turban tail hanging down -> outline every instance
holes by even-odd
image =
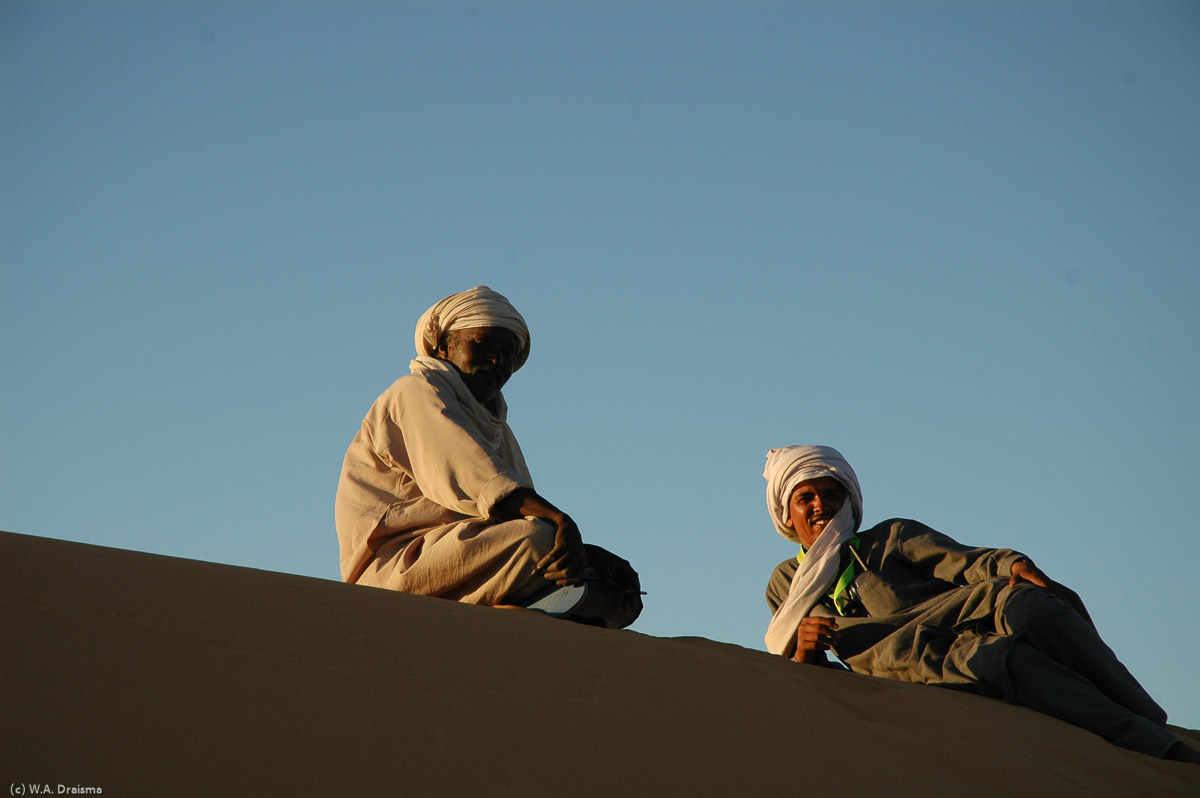
[[[514,370],[519,369],[527,360],[530,349],[530,337],[528,328],[524,319],[507,298],[482,284],[466,291],[448,296],[433,305],[419,318],[415,332],[415,346],[419,356],[434,357],[442,336],[453,330],[484,327],[496,327],[509,330],[517,336],[521,347]]]
[[[819,536],[801,562],[793,579],[788,597],[773,616],[764,639],[769,652],[788,656],[794,647],[796,634],[800,624],[836,579],[840,563],[841,549],[860,527],[863,517],[861,489],[857,477],[847,461],[836,449],[824,446],[790,446],[769,450],[763,476],[767,480],[766,497],[768,511],[779,534],[794,542],[800,542],[797,532],[788,525],[790,498],[796,487],[804,482],[822,477],[833,477],[845,488],[849,501],[844,503],[830,523]]]

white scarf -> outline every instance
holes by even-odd
[[[773,616],[764,639],[768,652],[786,656],[795,648],[797,631],[801,622],[828,591],[838,575],[842,548],[858,529],[862,518],[862,496],[857,477],[847,461],[837,450],[822,446],[791,446],[769,450],[763,476],[768,481],[766,496],[768,509],[778,533],[791,540],[799,542],[797,533],[787,524],[791,494],[800,483],[825,476],[835,478],[847,490],[848,498],[806,553],[793,578],[788,596]]]
[[[506,421],[507,415],[507,406],[502,394],[498,392],[492,402],[495,408],[495,415],[491,412],[474,397],[463,381],[459,372],[453,365],[434,357],[420,356],[410,362],[410,371],[415,375],[423,375],[432,382],[450,390],[482,440],[489,445],[514,471],[523,480],[532,485],[532,479],[522,452]]]

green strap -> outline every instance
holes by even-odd
[[[856,563],[852,557],[834,584],[833,588],[828,594],[832,601],[837,612],[844,617],[846,608],[851,599],[845,592],[856,577]],[[850,541],[850,545],[857,551],[859,547],[859,539],[856,534]],[[802,561],[805,555],[805,551],[802,547],[797,557],[798,562]]]

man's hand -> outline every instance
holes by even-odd
[[[495,509],[497,515],[507,518],[534,517],[548,521],[556,527],[555,543],[553,549],[536,565],[545,578],[561,585],[580,580],[588,563],[586,553],[579,529],[571,518],[530,489],[519,489],[498,502]]]
[[[1014,587],[1023,582],[1027,582],[1042,588],[1075,607],[1076,602],[1072,602],[1065,591],[1029,560],[1019,560],[1012,565],[1010,572],[1009,586]]]
[[[538,569],[543,571],[544,577],[561,585],[581,579],[588,563],[580,532],[574,521],[564,513],[557,510],[555,514],[538,516],[555,524],[557,528],[554,548],[537,565]]]
[[[1045,574],[1028,560],[1019,560],[1011,566],[1009,586],[1015,586],[1023,581],[1048,589],[1053,589],[1053,583]]]
[[[836,647],[840,635],[836,620],[828,617],[808,616],[803,619],[798,630],[796,651],[793,659],[797,662],[814,664],[820,661],[821,653]]]

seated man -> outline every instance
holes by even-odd
[[[642,609],[638,578],[629,563],[596,546],[585,545],[573,520],[536,492],[520,448],[506,422],[507,407],[500,389],[528,357],[530,344],[527,323],[506,298],[483,285],[442,299],[423,314],[416,327],[417,358],[410,363],[411,374],[401,377],[375,401],[345,455],[334,509],[344,581],[484,605],[529,607],[582,622],[622,629],[633,622]]]
[[[831,651],[853,671],[873,676],[968,690],[1029,707],[1097,733],[1117,745],[1155,756],[1194,761],[1200,756],[1165,728],[1166,715],[1101,639],[1077,595],[1050,579],[1025,556],[1013,550],[968,547],[915,521],[892,519],[861,532],[862,495],[854,470],[835,449],[817,446],[793,446],[769,451],[765,470],[767,507],[778,533],[802,546],[799,556],[777,565],[766,591],[774,615],[764,638],[769,651],[806,663],[830,664],[824,652]]]

